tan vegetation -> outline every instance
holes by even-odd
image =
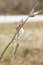
[[[0,64],[3,65],[15,65],[13,64],[18,65],[30,65],[28,64],[33,65],[38,65],[36,64],[41,65],[43,65],[43,22],[35,22],[31,23],[26,23],[23,27],[25,31],[22,37],[19,41],[20,45],[16,54],[16,59],[14,60],[12,56],[13,56],[13,46],[15,42],[15,39],[13,42],[9,47],[3,57],[0,61]],[[10,24],[0,24],[0,55],[1,55],[4,49],[8,43],[11,39],[13,35],[16,31],[15,30],[17,24],[19,23],[12,23]],[[7,32],[8,32],[8,33],[7,34]],[[15,25],[15,24],[16,24],[16,25]]]
[[[4,14],[5,16],[8,12],[8,14],[14,14],[12,15],[17,14],[28,14],[33,6],[37,3],[39,3],[39,4],[36,9],[37,10],[43,9],[43,0],[23,0],[25,1],[21,0],[0,0],[0,15]]]

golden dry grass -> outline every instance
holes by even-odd
[[[10,45],[3,57],[2,60],[0,60],[0,63],[1,65],[35,65],[36,64],[37,65],[38,62],[38,65],[41,63],[41,65],[43,65],[43,22],[33,22],[33,23],[30,22],[25,24],[23,27],[25,31],[21,39],[19,40],[20,45],[16,54],[16,55],[17,56],[15,60],[13,60],[12,55],[13,55],[13,46],[15,42],[15,40],[13,41],[13,43]],[[15,31],[16,26],[18,23],[10,23],[10,24],[0,24],[0,56],[6,45],[8,44],[8,42],[12,39],[12,36],[14,35],[15,32],[17,32]],[[34,64],[34,63],[36,63]],[[10,33],[11,32],[11,33]]]

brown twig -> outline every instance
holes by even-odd
[[[33,9],[37,6],[35,5],[34,7],[29,14],[29,15],[26,19],[22,24],[18,26],[19,28],[20,29],[16,32],[11,40],[5,48],[4,51],[3,51],[1,56],[0,57],[1,60],[3,56],[7,49],[13,41],[21,28],[22,26],[23,28],[23,26],[28,19],[30,15],[30,18],[33,14],[34,10]]]

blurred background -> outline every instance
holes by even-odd
[[[12,43],[8,48],[0,61],[0,65],[43,65],[43,11],[40,16],[40,14],[32,18],[31,16],[29,19],[29,21],[28,19],[26,23],[23,27],[24,31],[22,38],[18,41],[19,45],[19,46],[15,55],[16,55],[16,56],[15,60],[13,57],[14,45],[15,44],[17,40],[15,39]],[[5,48],[11,40],[16,32],[17,32],[16,28],[18,27],[16,26],[20,24],[19,21],[20,23],[22,18],[23,20],[23,21],[27,18],[29,13],[31,10],[35,5],[36,4],[38,3],[38,5],[35,9],[36,11],[39,10],[43,10],[43,0],[0,0],[0,58],[1,56],[1,55],[3,52]]]
[[[28,14],[32,7],[37,3],[38,3],[37,9],[35,10],[38,10],[43,9],[43,0],[0,0],[0,15],[4,15],[9,14],[13,15],[22,14],[26,14],[24,15]]]

